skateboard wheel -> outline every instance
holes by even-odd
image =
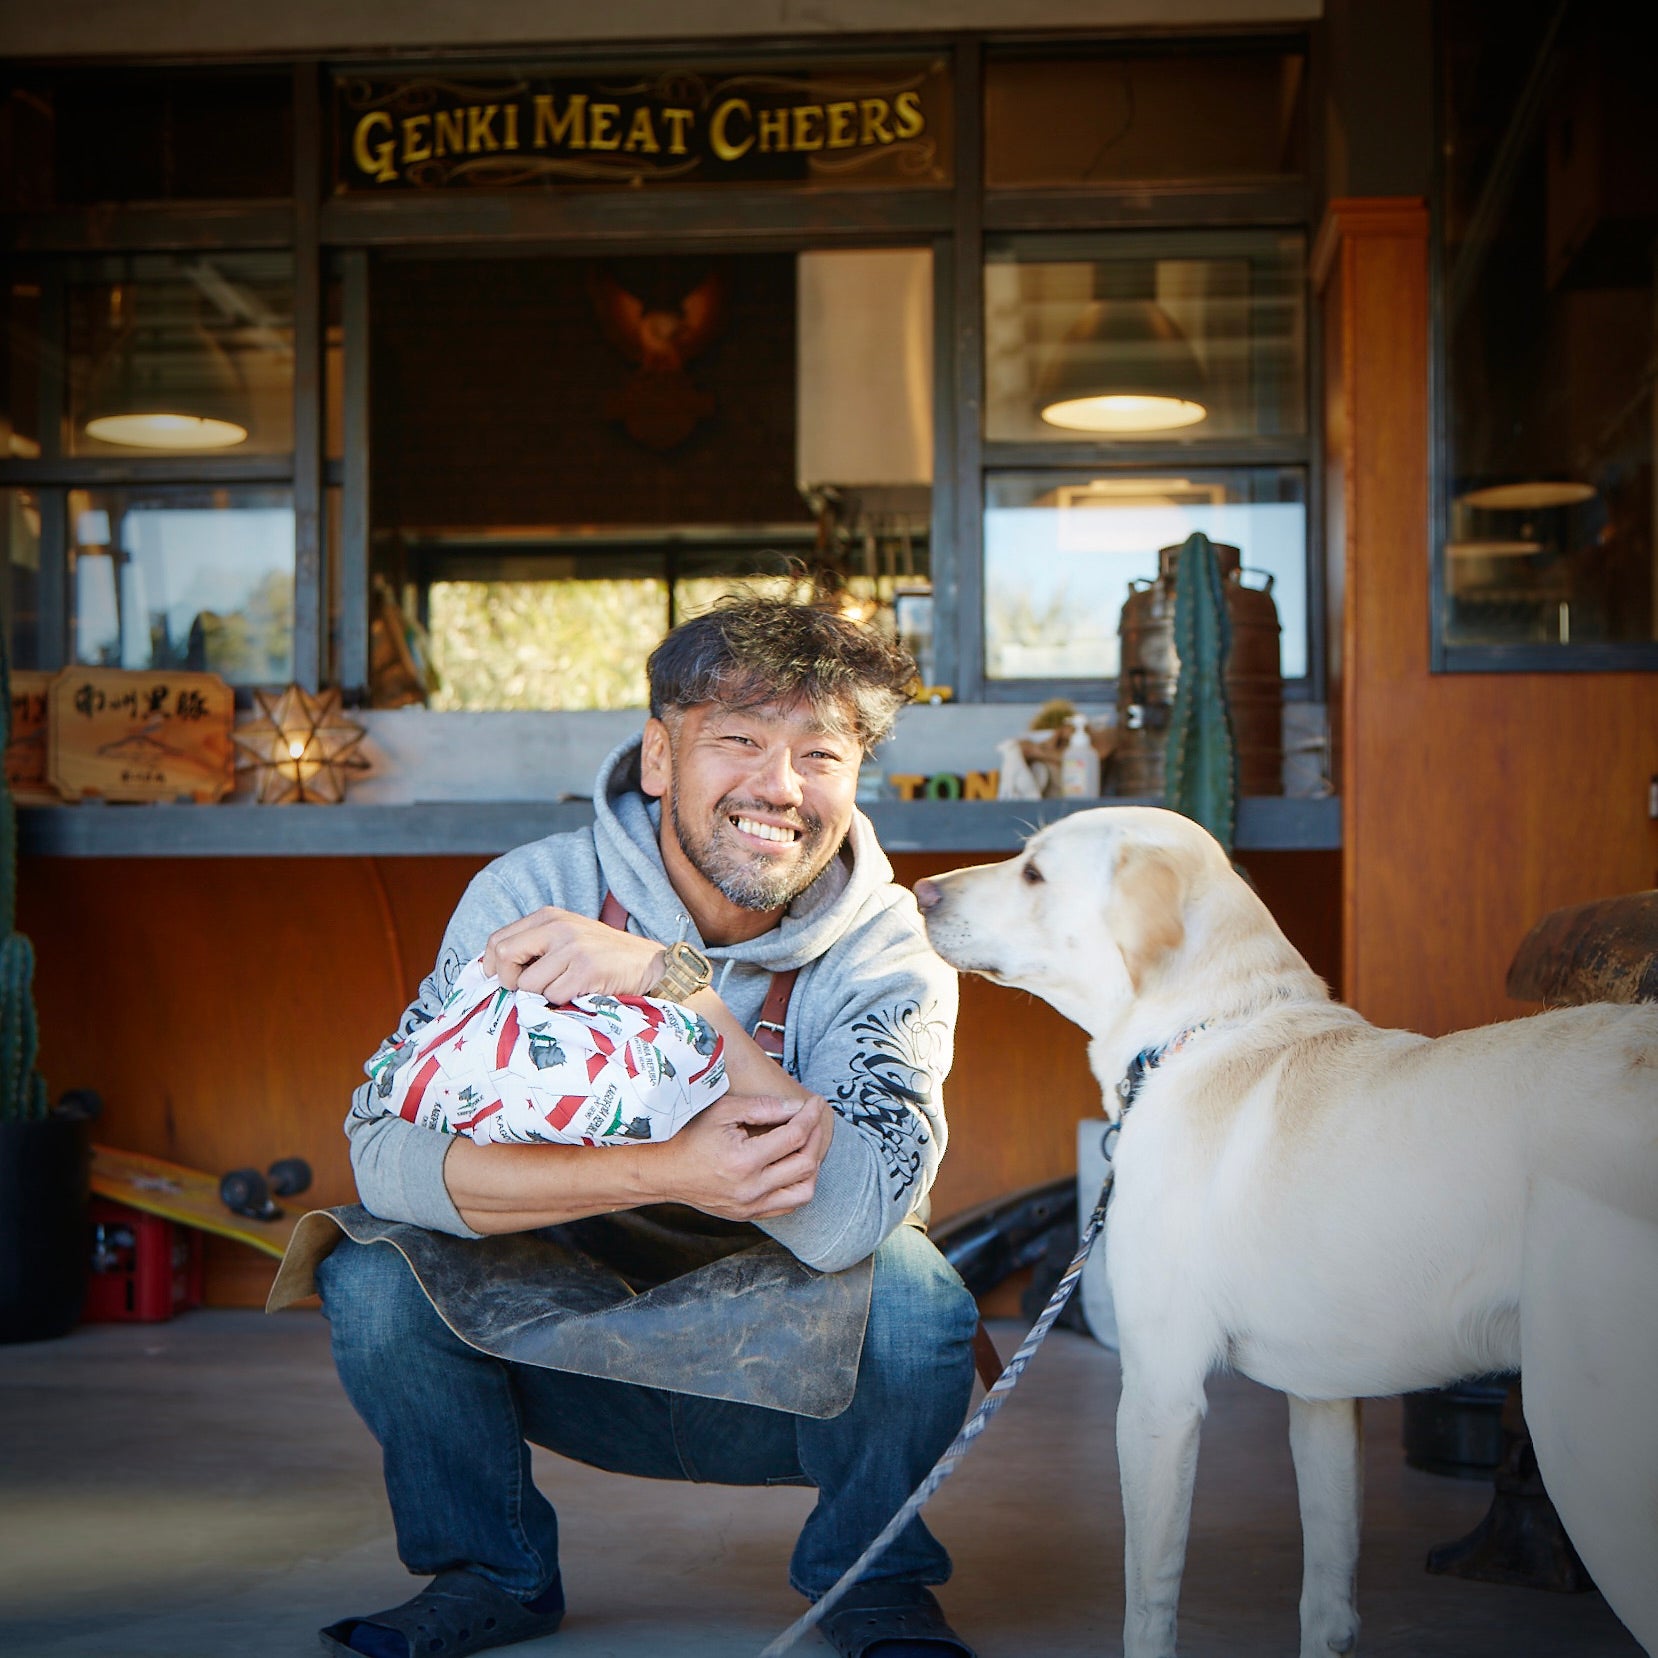
[[[265,1177],[256,1169],[244,1168],[228,1172],[220,1179],[219,1192],[221,1200],[231,1212],[249,1219],[267,1220],[276,1218],[281,1212],[271,1200]]]
[[[285,1197],[298,1195],[310,1188],[313,1179],[311,1167],[305,1159],[297,1157],[279,1159],[272,1163],[267,1172],[269,1190],[276,1195]]]

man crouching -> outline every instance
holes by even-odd
[[[554,1509],[532,1482],[527,1441],[613,1472],[737,1485],[804,1484],[819,1491],[790,1561],[793,1587],[816,1599],[860,1553],[951,1440],[969,1401],[976,1308],[920,1227],[947,1134],[939,1091],[951,1063],[956,977],[929,949],[911,895],[899,886],[854,798],[861,761],[891,730],[914,667],[882,637],[820,609],[743,597],[676,628],[650,657],[650,719],[600,768],[593,828],[521,846],[476,876],[449,923],[438,961],[396,1033],[405,1041],[438,1016],[460,969],[477,955],[504,987],[566,1005],[579,995],[676,1001],[721,1040],[731,1090],[662,1142],[597,1145],[480,1143],[383,1112],[365,1083],[346,1122],[362,1209],[340,1213],[345,1238],[316,1267],[342,1383],[380,1445],[401,1560],[433,1582],[405,1605],[328,1626],[324,1648],[391,1658],[461,1655],[553,1632],[564,1612]],[[949,1578],[949,1556],[917,1519],[822,1629],[849,1658],[970,1658],[927,1588]],[[542,1317],[532,1363],[514,1316],[491,1320],[523,1273],[536,1273],[538,1308],[563,1300],[582,1317]],[[601,1267],[627,1283],[614,1312],[581,1301]],[[655,1335],[648,1308],[665,1296],[674,1308],[670,1335]],[[620,1334],[570,1357],[606,1317]],[[838,1361],[846,1371],[842,1398],[822,1386]]]

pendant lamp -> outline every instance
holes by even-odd
[[[186,325],[153,312],[163,301],[161,292],[125,282],[111,290],[111,311],[115,329],[113,342],[94,367],[87,398],[86,436],[123,447],[173,451],[207,451],[232,448],[246,440],[247,389],[232,360],[204,325],[197,302]]]
[[[1061,341],[1038,385],[1037,411],[1045,423],[1063,429],[1113,435],[1137,435],[1176,430],[1198,424],[1208,417],[1203,371],[1181,328],[1155,298],[1155,264],[1099,266],[1099,280],[1109,291],[1089,304]]]
[[[1597,492],[1592,484],[1560,477],[1526,477],[1488,485],[1468,492],[1458,498],[1458,505],[1486,511],[1536,511],[1578,505],[1594,498]]]

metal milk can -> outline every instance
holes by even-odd
[[[1128,796],[1162,796],[1168,717],[1180,670],[1173,640],[1176,561],[1180,548],[1160,548],[1157,580],[1134,579],[1119,621],[1118,743],[1114,758],[1116,791]],[[1274,795],[1282,792],[1282,690],[1279,621],[1270,573],[1249,571],[1265,580],[1263,587],[1246,586],[1238,547],[1214,543],[1223,579],[1232,640],[1225,679],[1236,743],[1239,795]]]

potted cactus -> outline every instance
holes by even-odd
[[[46,1085],[36,1066],[37,1030],[32,991],[34,956],[30,941],[16,930],[16,813],[8,782],[0,769],[0,1343],[39,1340],[66,1334],[78,1320],[85,1290],[88,1258],[86,1207],[90,1151],[88,1114],[69,1102],[49,1109]],[[0,625],[0,753],[10,736],[11,690],[5,629]]]

